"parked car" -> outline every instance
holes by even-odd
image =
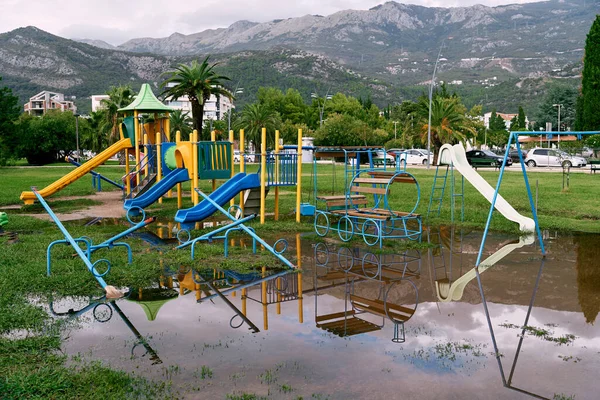
[[[516,163],[520,162],[519,157],[519,151],[516,149],[509,151],[509,156],[514,163]],[[522,149],[521,148],[521,152],[523,159],[524,160],[525,160],[527,155],[527,151]]]
[[[380,150],[376,150],[376,154],[373,158],[373,164],[377,166],[385,164],[394,166],[396,163],[396,158],[392,155],[391,155],[381,148]]]
[[[471,150],[466,153],[467,160],[471,166],[476,167],[490,166],[497,167],[501,167],[504,157],[498,155],[494,153],[489,150]],[[513,162],[511,158],[506,159],[506,166],[510,166]]]
[[[529,167],[542,166],[554,166],[583,167],[587,164],[587,160],[584,157],[572,156],[565,152],[557,149],[539,148],[533,148],[527,155],[525,162]]]
[[[433,160],[432,154],[425,149],[409,149],[400,154],[400,160],[406,160],[406,164],[419,164],[426,165],[427,163],[428,153],[431,164]]]
[[[239,163],[240,161],[240,151],[238,150],[234,150],[234,161],[235,163]]]

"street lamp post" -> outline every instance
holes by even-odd
[[[394,125],[394,139],[397,140],[397,125],[398,121],[393,121]]]
[[[561,124],[560,126],[561,110],[562,104],[553,104],[553,107],[558,107],[558,117],[557,115],[558,120],[557,131],[559,132],[558,137],[558,146],[560,149],[560,138]]]
[[[427,169],[431,168],[430,167],[431,161],[431,128],[432,106],[432,94],[435,80],[435,76],[437,69],[442,50],[444,46],[445,38],[441,44],[435,64],[430,85],[429,94],[429,104],[428,127],[428,141],[427,148],[428,152],[427,163]]]
[[[228,133],[231,129],[231,116],[233,109],[233,103],[232,103],[228,113]],[[240,81],[241,80],[239,80],[234,91],[233,92],[234,96],[237,94],[242,94],[244,89],[239,87]]]
[[[313,98],[317,99],[318,103],[320,120],[320,128],[322,128],[323,122],[323,118],[325,102],[332,99],[332,97],[329,93],[329,88],[324,98],[323,104],[321,106],[320,98],[316,92],[311,93],[311,98]]]
[[[81,115],[76,113],[74,116],[75,116],[76,120],[76,146],[77,158],[77,162],[80,163],[80,158],[79,139],[79,131],[78,120],[80,116]]]

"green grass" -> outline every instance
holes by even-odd
[[[538,203],[539,222],[542,228],[565,231],[600,232],[600,180],[598,176],[582,173],[571,173],[569,190],[562,191],[562,174],[531,171],[528,174],[534,197],[536,180],[539,184]],[[72,169],[68,167],[49,167],[45,168],[0,168],[3,189],[0,193],[0,205],[20,204],[19,194],[33,185],[41,188],[59,178]],[[500,193],[518,211],[526,215],[532,215],[521,172],[505,172]],[[464,225],[470,227],[484,227],[489,210],[489,202],[467,182],[465,182],[465,212]],[[318,195],[344,194],[344,168],[338,164],[333,171],[331,164],[317,166]],[[393,184],[389,203],[394,210],[412,211],[416,200],[415,185]],[[427,212],[435,170],[408,169],[418,179],[420,190],[420,202],[415,212],[425,216]],[[292,222],[295,206],[295,187],[281,187],[280,192],[280,220]],[[91,177],[85,176],[48,199],[51,203],[63,196],[78,196],[92,194]],[[177,209],[174,190],[172,199],[165,199],[163,204],[155,204],[148,208],[152,215],[172,219]],[[304,165],[302,182],[302,198],[304,202],[312,200],[312,165]],[[491,229],[516,232],[518,228],[515,223],[506,220],[496,212]],[[448,222],[450,218],[449,184],[441,214],[430,221],[434,224]],[[120,167],[101,167],[97,171],[119,181],[123,171]],[[296,229],[293,224],[270,224],[263,226],[263,230],[284,231]],[[498,172],[480,169],[479,173],[494,187],[497,181]],[[189,196],[190,182],[182,184],[185,195],[182,207],[187,208],[193,205]],[[265,201],[267,212],[274,212],[273,188]],[[211,181],[200,181],[200,189],[208,194],[212,189]],[[247,167],[248,172],[255,172],[259,166],[252,164]],[[103,190],[117,189],[110,185],[103,185]]]
[[[76,168],[62,163],[63,166],[33,167],[20,168],[18,167],[4,167],[0,168],[0,183],[2,187],[0,191],[0,206],[14,204],[22,204],[19,198],[22,191],[29,191],[31,186],[35,186],[40,190]],[[92,186],[92,176],[88,174],[66,187],[51,197],[50,200],[60,197],[69,196],[82,196],[94,194],[95,190]],[[116,182],[120,182],[121,178],[124,174],[124,167],[107,167],[103,166],[94,170],[97,172]],[[102,186],[102,191],[120,190],[114,186],[103,181]]]

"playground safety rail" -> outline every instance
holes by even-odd
[[[95,187],[99,191],[101,191],[101,179],[108,183],[112,185],[117,187],[122,190],[126,190],[124,186],[94,171],[90,171],[93,177],[92,186]],[[67,155],[66,161],[78,167],[82,165],[82,164],[76,161],[71,157]],[[97,180],[97,185],[95,184]]]

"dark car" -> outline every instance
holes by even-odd
[[[511,158],[514,163],[518,163],[520,161],[519,158],[519,151],[515,149],[516,150],[511,150],[509,153],[509,157]],[[524,161],[527,155],[527,151],[522,149],[521,148],[521,153]]]
[[[466,153],[467,159],[470,165],[474,167],[501,167],[504,157],[496,154],[488,150],[472,150],[467,152]],[[513,162],[509,157],[506,162],[506,166],[510,166]]]

